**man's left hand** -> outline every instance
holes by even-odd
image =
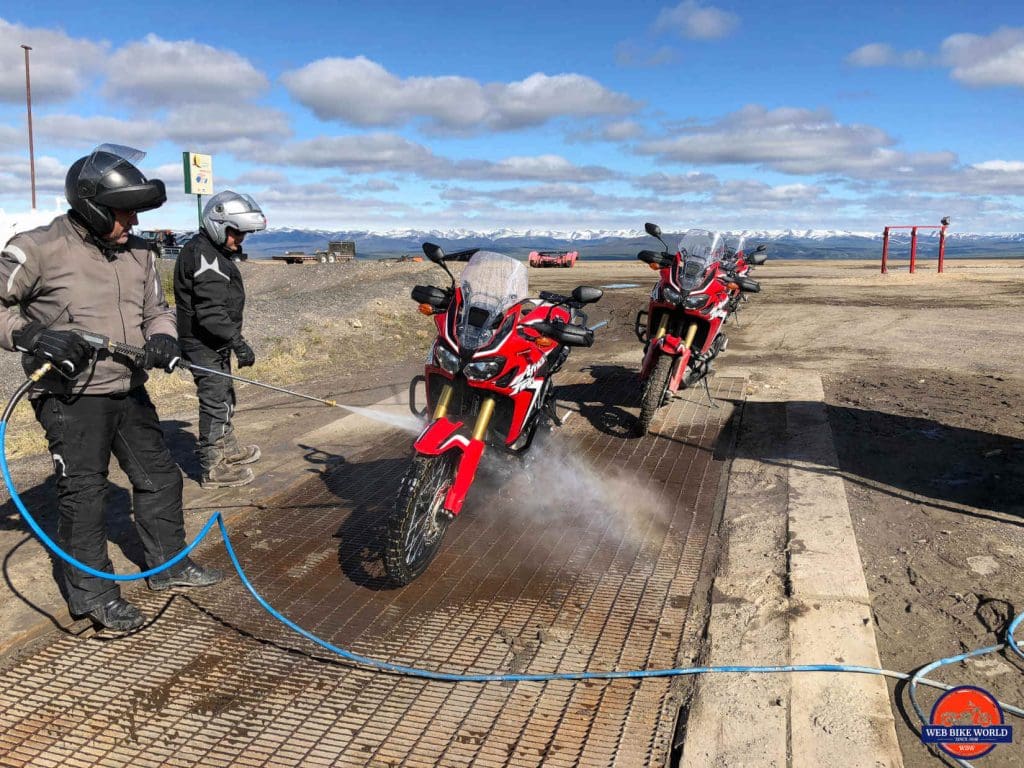
[[[144,369],[149,370],[158,366],[170,374],[181,361],[181,349],[177,339],[167,334],[155,334],[145,341],[145,357],[143,363]]]

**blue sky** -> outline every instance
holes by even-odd
[[[1024,3],[965,3],[817,2],[521,2],[203,3],[182,0],[172,3],[47,2],[0,9],[0,207],[10,212],[29,207],[22,42],[31,44],[39,208],[54,208],[68,163],[103,141],[146,149],[145,170],[166,180],[172,199],[161,211],[144,214],[142,226],[185,228],[195,221],[195,201],[181,192],[180,152],[185,149],[213,154],[216,187],[248,192],[263,204],[272,226],[389,230],[413,229],[526,230],[638,229],[649,219],[669,228],[880,230],[887,223],[931,223],[948,214],[960,232],[1024,231],[1024,144]]]

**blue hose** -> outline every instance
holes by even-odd
[[[243,585],[266,612],[299,635],[342,658],[365,667],[418,678],[458,683],[515,682],[533,682],[661,678],[700,674],[737,673],[833,672],[877,675],[910,681],[909,694],[914,708],[922,723],[928,722],[915,697],[917,686],[921,684],[948,691],[953,687],[924,677],[928,672],[940,667],[974,657],[999,651],[1007,646],[1024,661],[1024,655],[1013,636],[1024,619],[1024,613],[1017,615],[1007,630],[1005,644],[988,647],[933,662],[911,675],[890,670],[855,665],[821,664],[760,666],[733,665],[620,671],[579,672],[538,674],[455,674],[417,668],[393,663],[360,655],[334,645],[303,628],[280,613],[261,596],[249,580],[234,550],[221,513],[216,511],[202,528],[197,537],[172,559],[157,567],[137,574],[123,575],[103,572],[90,567],[67,554],[45,533],[27,509],[14,486],[9,470],[6,452],[6,435],[9,417],[17,403],[33,382],[27,380],[14,395],[0,418],[0,470],[12,500],[22,516],[47,548],[62,560],[93,576],[119,581],[136,581],[159,573],[173,566],[195,549],[216,524],[231,562]],[[1004,710],[1019,717],[1024,717],[1024,709],[999,702]]]

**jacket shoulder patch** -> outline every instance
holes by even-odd
[[[193,275],[195,279],[205,272],[212,272],[218,275],[224,279],[230,282],[230,277],[221,271],[218,263],[219,259],[215,255],[209,262],[200,252],[199,257],[200,265]]]

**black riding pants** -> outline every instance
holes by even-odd
[[[166,447],[156,411],[143,386],[122,395],[98,395],[71,397],[45,395],[33,401],[36,417],[45,430],[55,470],[58,495],[57,543],[74,558],[96,569],[111,573],[113,569],[108,555],[105,505],[111,452],[131,481],[134,518],[149,569],[175,556],[185,545],[182,505],[182,475]],[[117,582],[89,575],[65,563],[62,575],[70,611],[81,615],[121,595]]]
[[[235,394],[231,379],[191,369],[196,385],[199,404],[198,447],[201,453],[208,451],[222,438],[232,433],[233,429],[231,422],[235,407]],[[231,374],[231,351],[228,346],[218,350],[205,345],[197,339],[187,338],[181,340],[183,354],[187,361],[206,368]]]

